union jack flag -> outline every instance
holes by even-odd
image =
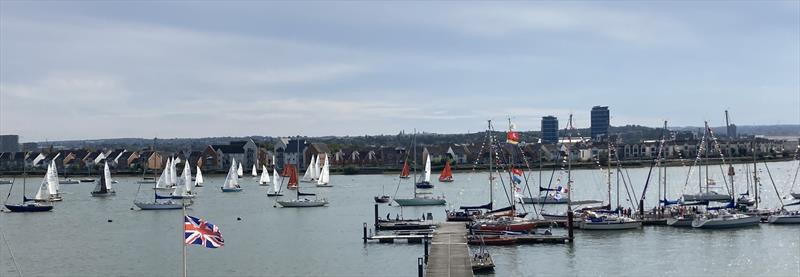
[[[185,244],[193,244],[202,245],[208,248],[219,248],[224,246],[224,240],[217,225],[208,222],[198,218],[186,215],[184,218],[184,232]]]

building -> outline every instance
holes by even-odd
[[[558,119],[554,116],[544,116],[541,121],[542,143],[547,144],[553,144],[558,142]]]
[[[595,141],[602,141],[607,138],[610,122],[610,114],[609,110],[607,106],[594,106],[591,110],[591,139]]]
[[[304,153],[309,144],[305,139],[299,139],[280,138],[274,147],[274,152],[277,157],[276,165],[280,168],[287,164],[299,164],[301,169],[308,165],[309,161],[304,160],[302,155],[299,153]]]
[[[28,142],[26,143],[22,143],[21,146],[21,150],[24,151],[39,151],[39,148],[38,143],[34,142]]]
[[[18,135],[0,135],[0,152],[16,152],[20,151],[19,139]]]

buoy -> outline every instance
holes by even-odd
[[[237,221],[240,221],[241,219],[241,217],[237,217]]]
[[[109,222],[109,223],[114,221],[112,219],[108,219],[107,222]]]
[[[132,208],[131,206],[130,210],[134,210],[133,206]]]

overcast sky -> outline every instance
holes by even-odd
[[[431,3],[423,2],[214,2],[210,1],[144,2],[17,2],[0,0],[0,134],[19,134],[22,141],[128,137],[171,137],[395,134],[404,129],[444,133],[457,133],[483,130],[486,118],[502,121],[509,115],[521,130],[539,130],[541,115],[556,115],[562,123],[574,112],[578,127],[588,127],[588,112],[593,105],[610,105],[613,125],[633,124],[659,126],[666,118],[672,126],[701,125],[704,120],[723,126],[725,109],[730,110],[734,124],[800,124],[800,5],[798,1],[760,1],[552,2]]]

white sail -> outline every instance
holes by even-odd
[[[430,182],[431,172],[431,158],[428,154],[425,166],[425,172],[424,181],[426,182]]]
[[[315,179],[313,171],[314,171],[314,165],[313,167],[315,160],[315,156],[311,156],[311,161],[307,167],[307,168],[302,179],[304,181],[310,181],[314,179]]]
[[[196,169],[197,170],[195,179],[195,183],[197,184],[201,184],[205,181],[203,181],[203,176],[201,170],[199,166],[197,166]]]
[[[48,167],[47,172],[35,196],[34,197],[35,200],[48,200],[50,196],[48,180],[52,170],[52,165],[51,163]]]
[[[111,190],[112,189],[111,184],[111,173],[107,161],[104,166],[104,170],[105,184],[107,190]]]
[[[269,173],[266,167],[262,165],[262,173],[259,182],[261,184],[268,184],[270,180],[269,177]]]
[[[313,165],[312,178],[314,179],[318,179],[320,176],[320,169],[321,171],[320,165],[319,156],[314,156],[316,157],[312,159],[312,167]]]
[[[273,192],[277,192],[280,191],[281,183],[281,176],[278,174],[277,169],[273,168]]]
[[[242,163],[238,164],[238,169],[237,171],[238,177],[242,177],[243,175],[243,169],[241,164]],[[234,164],[235,164],[235,159],[231,162]]]
[[[236,188],[238,185],[238,174],[236,164],[237,166],[235,159],[232,160],[231,168],[230,168],[223,185],[223,188]],[[241,169],[241,164],[239,164],[239,169]]]
[[[317,184],[322,185],[327,185],[329,182],[329,177],[330,171],[328,158],[326,153],[325,155],[325,159],[323,167],[321,169],[320,175]]]
[[[170,180],[170,185],[177,185],[178,181],[176,166],[177,162],[175,159],[172,159],[170,165],[170,176],[169,174]]]
[[[47,190],[48,188],[48,193],[51,195],[58,195],[60,191],[60,186],[58,176],[57,167],[54,158],[51,162],[51,164],[48,170],[46,178],[48,185]]]
[[[255,164],[253,164],[252,169],[252,175],[253,177],[257,177],[258,176],[257,169]]]
[[[190,194],[193,186],[191,178],[191,172],[190,167],[188,161],[185,164],[181,177],[182,177],[182,184],[185,188],[185,191]]]
[[[168,159],[167,164],[166,164],[164,169],[158,179],[155,185],[156,188],[166,188],[170,186],[169,183],[169,178],[170,164],[169,166],[170,161]]]

